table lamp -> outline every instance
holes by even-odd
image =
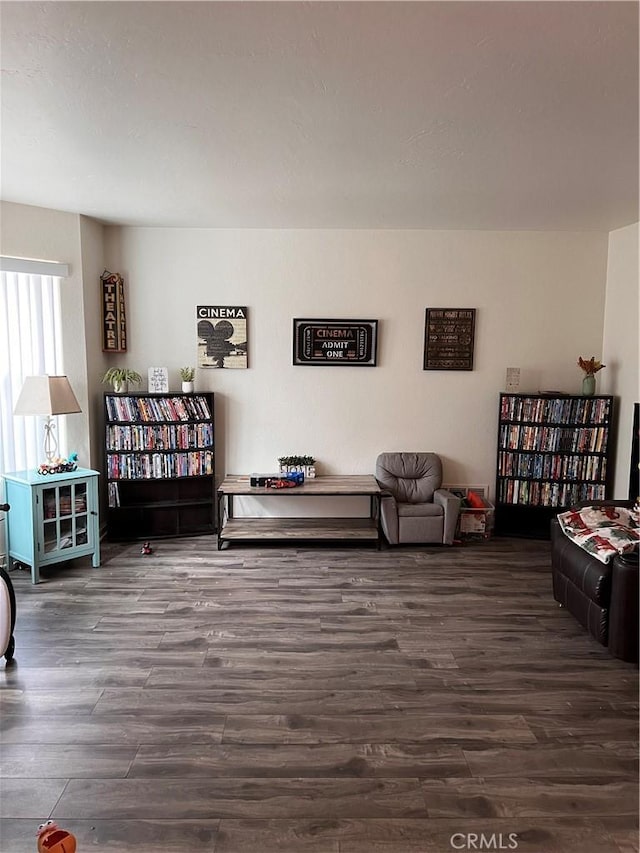
[[[43,447],[47,463],[51,464],[57,455],[58,445],[54,432],[55,426],[51,416],[57,415],[82,412],[68,379],[66,375],[60,376],[38,375],[25,377],[24,383],[14,409],[14,415],[27,415],[46,416]]]

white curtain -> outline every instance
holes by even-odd
[[[0,473],[34,468],[44,459],[42,449],[44,417],[13,416],[13,409],[26,375],[63,374],[61,336],[60,287],[61,277],[55,276],[1,271],[0,279]],[[64,429],[64,418],[61,423],[56,423],[56,430]],[[58,434],[61,447],[65,444],[65,436]]]

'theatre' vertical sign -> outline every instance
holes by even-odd
[[[121,353],[126,351],[127,347],[126,338],[126,328],[124,283],[121,275],[105,270],[101,277],[102,301],[102,348],[103,352]]]

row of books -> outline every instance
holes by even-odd
[[[45,520],[55,519],[59,516],[68,516],[73,513],[78,514],[87,512],[87,496],[85,491],[77,490],[72,503],[70,491],[61,489],[57,501],[56,499],[55,490],[44,490],[43,505],[43,516]]]
[[[591,500],[601,500],[605,498],[605,484],[569,483],[559,483],[539,482],[531,480],[519,480],[504,480],[498,483],[498,503],[515,504],[531,506],[560,507],[570,506],[580,501]]]
[[[126,426],[112,424],[107,426],[106,435],[107,451],[129,451],[191,449],[208,448],[213,447],[213,425],[210,421],[190,424],[136,425]]]
[[[120,498],[118,484],[117,482],[108,482],[108,488],[107,486],[108,496],[108,504],[109,508],[114,508],[120,506]]]
[[[593,398],[579,397],[575,398],[525,397],[510,395],[502,395],[500,416],[502,421],[508,421],[567,424],[572,423],[607,423],[610,413],[610,398]]]
[[[109,420],[128,422],[172,421],[177,422],[211,420],[211,413],[206,397],[199,395],[157,397],[115,396],[106,395],[105,402]]]
[[[606,476],[606,458],[602,456],[588,455],[568,455],[538,453],[530,454],[514,453],[506,451],[499,452],[498,463],[499,476],[506,476],[558,480],[604,480]]]
[[[569,429],[565,427],[531,426],[503,424],[500,428],[499,435],[500,447],[515,450],[579,452],[603,452],[607,445],[608,433],[608,427],[582,427]]]
[[[111,453],[107,455],[107,476],[109,480],[130,479],[158,479],[213,475],[213,453],[207,450],[201,451],[166,453]]]

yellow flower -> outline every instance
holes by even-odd
[[[586,375],[593,375],[602,369],[606,366],[592,356],[589,360],[586,360],[581,357],[579,357],[577,364],[584,371]]]

